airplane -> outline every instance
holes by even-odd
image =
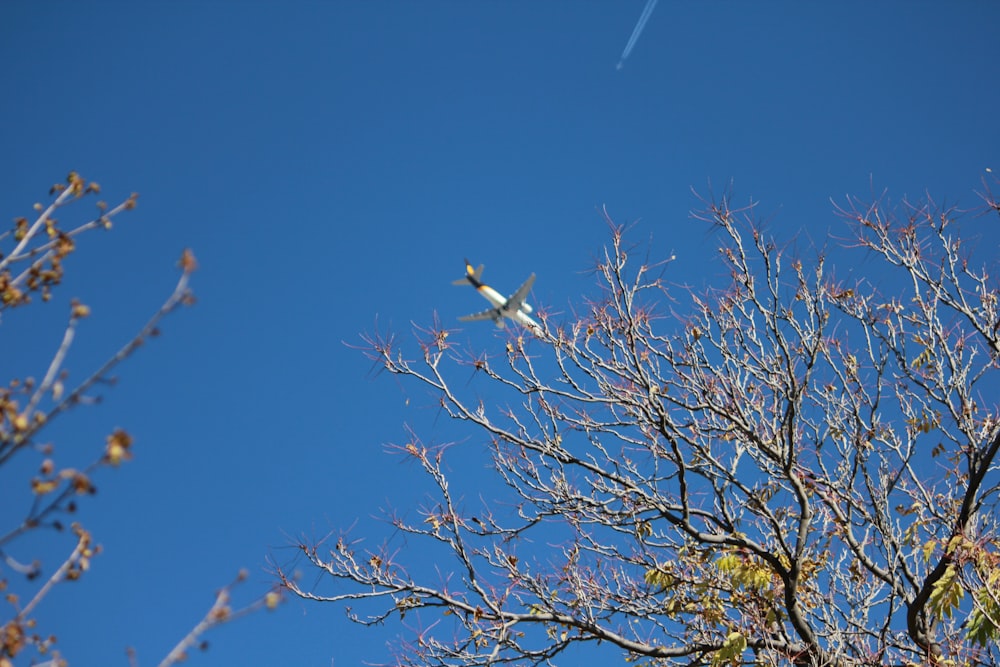
[[[461,321],[478,321],[492,319],[498,327],[504,328],[506,317],[534,331],[541,331],[541,326],[527,314],[534,309],[524,301],[535,280],[535,274],[531,274],[515,293],[508,298],[504,298],[501,294],[481,281],[484,265],[474,269],[472,264],[466,259],[466,277],[453,281],[454,285],[463,285],[470,284],[495,307],[482,312],[457,318]]]

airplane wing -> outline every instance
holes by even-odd
[[[531,274],[528,278],[518,289],[514,294],[509,297],[504,309],[513,313],[522,309],[530,313],[530,307],[523,308],[525,299],[535,280],[535,274]]]
[[[463,322],[489,320],[495,320],[497,316],[497,312],[496,309],[489,309],[478,313],[459,317],[458,320]]]

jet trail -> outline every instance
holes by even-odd
[[[625,61],[629,56],[651,15],[658,1],[659,0],[648,0],[629,39],[620,58],[620,60],[616,67],[619,71],[623,66]]]

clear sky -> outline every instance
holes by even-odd
[[[193,281],[199,304],[169,319],[163,335],[126,365],[101,405],[71,414],[50,433],[67,460],[101,448],[105,433],[120,425],[136,437],[135,461],[98,479],[100,494],[84,504],[82,517],[105,549],[82,582],[55,590],[38,615],[73,665],[125,665],[124,646],[134,646],[143,665],[157,662],[209,606],[213,591],[245,566],[251,571],[248,592],[267,587],[266,556],[289,561],[293,539],[350,526],[362,537],[380,506],[408,506],[419,499],[406,485],[417,471],[384,451],[383,443],[403,441],[407,422],[431,442],[467,437],[435,417],[432,396],[370,372],[370,362],[349,346],[377,325],[404,333],[437,314],[478,347],[502,346],[503,336],[487,323],[457,327],[456,317],[486,307],[472,291],[451,286],[467,258],[486,265],[485,279],[506,293],[535,271],[533,302],[565,314],[596,288],[586,270],[607,239],[602,206],[620,223],[637,221],[635,241],[652,241],[654,256],[678,255],[670,270],[676,282],[705,285],[720,281],[712,234],[688,215],[700,193],[732,183],[737,201],[757,200],[770,230],[807,248],[843,232],[830,200],[888,190],[892,199],[925,194],[972,208],[986,168],[1000,169],[998,2],[800,2],[673,0],[659,2],[621,70],[615,68],[645,4],[644,0],[353,2],[5,2],[0,5],[0,207],[6,221],[23,214],[72,168],[101,183],[109,202],[138,190],[140,208],[121,218],[112,234],[86,236],[55,302],[5,314],[0,333],[3,374],[43,374],[71,296],[93,306],[68,368],[79,379],[142,324],[171,289],[181,248],[192,246],[202,266]],[[347,665],[385,661],[395,628],[363,631],[347,623],[340,608],[292,601],[276,613],[243,620],[208,637],[213,647],[191,665]],[[22,517],[29,495],[9,478],[0,479],[0,526]],[[455,474],[486,475],[485,460]]]

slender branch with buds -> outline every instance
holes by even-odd
[[[98,398],[96,386],[112,383],[112,372],[158,332],[164,317],[193,301],[189,283],[197,264],[192,253],[185,249],[180,259],[181,274],[172,292],[144,326],[101,365],[70,390],[65,387],[69,354],[80,322],[91,314],[87,306],[73,299],[69,319],[60,344],[49,361],[41,381],[13,379],[0,393],[0,472],[9,472],[15,456],[35,452],[43,457],[36,477],[21,481],[32,497],[24,517],[13,526],[0,527],[0,586],[13,613],[7,620],[0,619],[0,667],[12,667],[14,660],[32,651],[54,667],[67,664],[55,649],[56,634],[39,632],[33,615],[57,584],[83,577],[99,549],[90,533],[76,520],[70,525],[78,543],[53,573],[37,585],[45,563],[38,557],[29,562],[12,554],[24,549],[19,539],[27,533],[41,529],[64,530],[64,517],[77,515],[79,497],[96,493],[91,478],[99,468],[119,465],[131,457],[132,436],[120,428],[108,435],[104,449],[83,469],[58,467],[54,446],[40,441],[40,436],[55,418]],[[74,237],[94,229],[109,229],[115,216],[136,207],[136,194],[111,209],[98,201],[98,217],[65,231],[54,217],[56,212],[100,191],[100,187],[71,172],[65,185],[55,185],[50,193],[58,196],[46,207],[35,205],[39,215],[32,223],[25,218],[16,218],[13,230],[0,234],[0,243],[13,239],[13,249],[0,255],[0,310],[13,317],[36,296],[47,302],[64,277],[63,260],[75,250]],[[281,597],[274,589],[253,603],[235,612],[229,604],[231,585],[223,588],[209,613],[160,664],[167,665],[177,663],[208,629],[264,607],[274,609]],[[22,581],[8,581],[2,565],[6,565]],[[28,603],[20,607],[18,593],[30,595]],[[13,489],[18,480],[6,481]]]

